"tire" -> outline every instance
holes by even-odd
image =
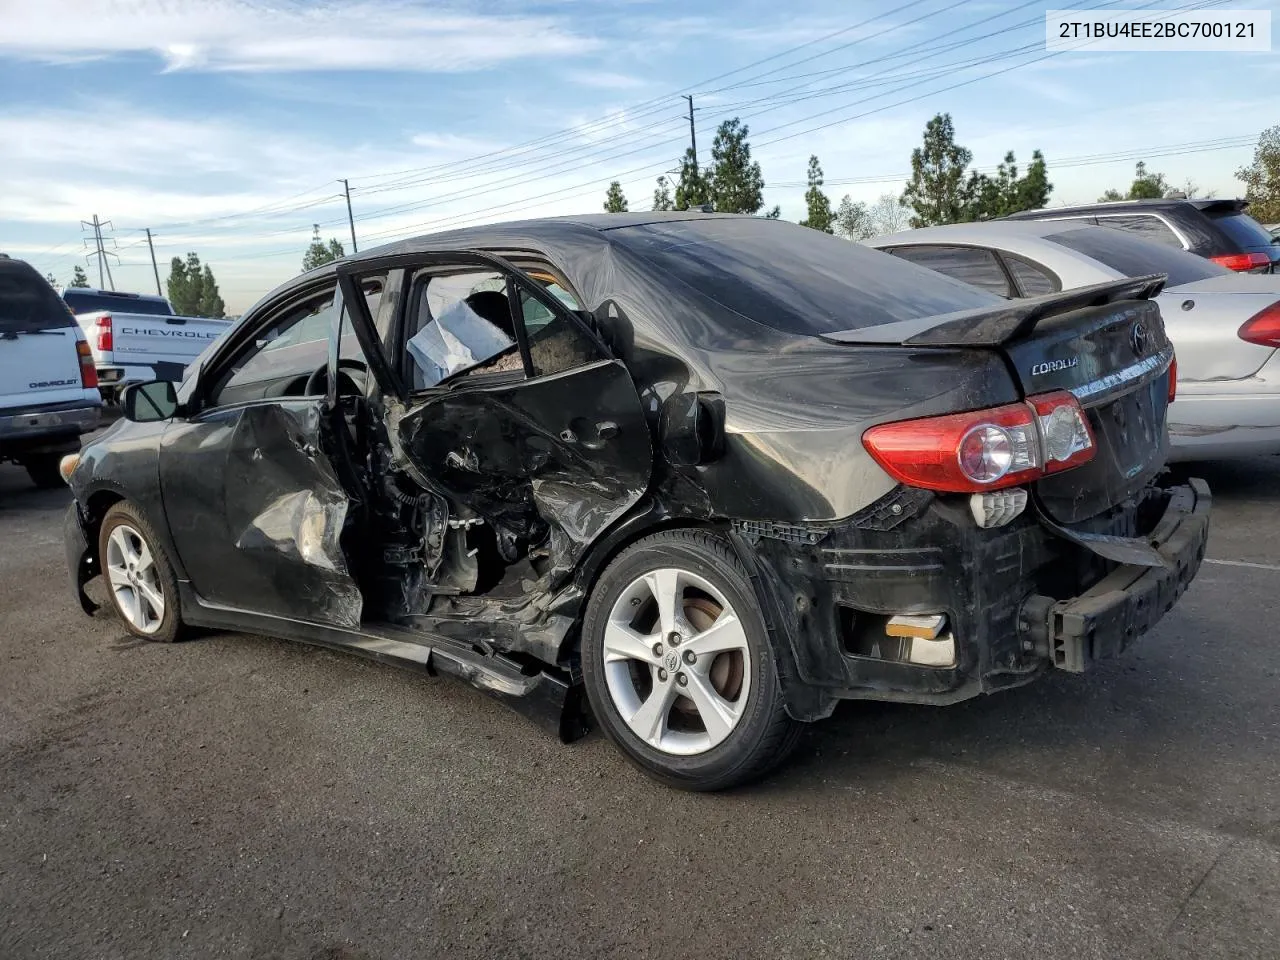
[[[699,791],[721,790],[757,779],[782,762],[794,747],[803,726],[786,714],[767,626],[747,572],[724,538],[703,530],[682,529],[661,532],[629,546],[603,571],[590,597],[582,628],[581,652],[586,692],[594,714],[604,731],[632,762],[651,777],[676,788]],[[663,636],[661,596],[673,596],[668,623],[676,628]]]
[[[65,485],[60,474],[59,467],[62,456],[57,454],[40,454],[24,460],[23,465],[32,483],[39,489],[54,489]]]
[[[179,606],[177,580],[172,564],[149,523],[131,503],[125,501],[113,505],[104,516],[99,533],[98,556],[111,606],[132,635],[152,641],[172,642],[180,638],[183,630]],[[158,595],[162,607],[158,617],[153,595]],[[140,601],[140,608],[134,609],[132,601]]]

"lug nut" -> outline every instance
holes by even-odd
[[[659,642],[653,645],[653,653],[655,657],[661,657],[663,653],[663,645]]]
[[[683,659],[686,664],[694,664],[696,660],[696,656],[694,652],[690,650],[686,650],[683,655]]]
[[[683,672],[677,673],[677,683],[681,686],[686,686],[688,681],[686,676]]]
[[[681,635],[677,632],[673,632],[668,636],[669,643],[673,646],[678,646],[681,642]]]
[[[658,677],[659,681],[664,682],[667,680],[668,676],[666,670],[660,668],[658,671]]]

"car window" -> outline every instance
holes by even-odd
[[[1014,296],[1007,278],[993,252],[984,248],[935,245],[915,245],[895,248],[891,251],[897,256],[965,283],[1007,298]]]
[[[258,335],[252,344],[230,363],[211,395],[212,404],[219,406],[272,396],[301,395],[306,378],[327,362],[329,337],[335,305],[336,289],[331,286],[321,293],[311,295],[301,302],[280,312]]]
[[[520,290],[521,314],[525,328],[534,377],[557,373],[593,362],[604,357],[598,345],[572,318],[561,312],[554,311],[526,291]],[[567,299],[559,298],[563,304],[576,303],[570,294],[562,290]]]
[[[1230,273],[1228,269],[1198,256],[1144,240],[1127,232],[1099,227],[1084,227],[1046,236],[1045,238],[1093,259],[1127,277],[1161,273],[1168,275],[1168,285],[1173,286]]]
[[[1098,215],[1097,220],[1098,225],[1126,231],[1148,240],[1166,245],[1180,250],[1184,249],[1181,240],[1167,224],[1159,218],[1151,215]]]
[[[67,288],[61,296],[75,314],[102,311],[117,311],[142,315],[161,316],[172,316],[173,312],[168,303],[160,299],[136,297],[123,294],[117,294],[83,291],[76,288]]]
[[[413,389],[429,388],[466,371],[482,367],[483,372],[523,371],[523,362],[516,345],[513,315],[506,291],[506,279],[499,271],[469,270],[420,277],[414,285],[409,310],[409,337],[406,345],[411,367]]]
[[[1016,255],[1002,253],[1005,263],[1020,287],[1024,296],[1035,297],[1055,292],[1060,289],[1060,283],[1054,275],[1045,269]]]
[[[24,262],[13,260],[0,260],[0,333],[74,327],[76,323],[67,308],[47,281],[33,268]]]
[[[1222,229],[1234,243],[1238,244],[1243,248],[1271,248],[1274,238],[1265,228],[1246,213],[1218,213],[1207,211],[1216,226]]]
[[[814,336],[1000,304],[997,296],[873,249],[815,230],[768,218],[713,216],[612,228],[606,234],[618,246],[649,264],[653,283],[678,282],[727,309],[760,324],[791,333]]]
[[[350,315],[344,304],[341,320],[340,336],[339,359],[358,362],[364,370],[368,368],[364,352],[354,331]],[[361,278],[360,284],[370,316],[376,320],[386,281],[385,275]]]

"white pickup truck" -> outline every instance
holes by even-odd
[[[85,334],[91,348],[104,400],[114,400],[126,384],[157,379],[180,381],[187,366],[231,325],[228,320],[176,316],[167,300],[158,296],[86,288],[68,287],[61,293]]]

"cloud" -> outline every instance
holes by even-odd
[[[571,70],[564,73],[565,78],[574,83],[584,86],[598,89],[617,90],[635,90],[648,86],[650,82],[642,78],[622,73],[599,70]]]
[[[419,72],[454,72],[478,69],[517,59],[562,57],[596,50],[599,41],[572,31],[550,17],[451,12],[444,8],[425,9],[400,0],[357,0],[347,3],[286,0],[270,5],[256,0],[108,0],[90,4],[80,0],[42,0],[38,3],[5,4],[0,53],[53,63],[97,57],[149,54],[159,58],[167,71],[226,71],[257,72],[391,70]]]

